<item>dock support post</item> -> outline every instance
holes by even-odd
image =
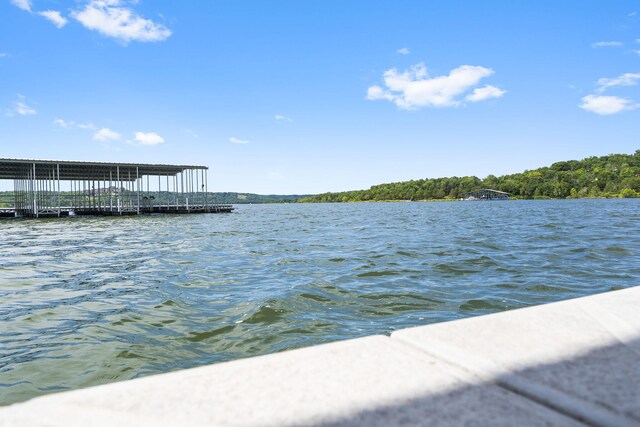
[[[121,183],[120,179],[119,166],[117,166],[117,180],[118,184],[117,207],[117,211],[120,216],[121,213],[121,187]]]
[[[185,190],[184,185],[184,170],[183,170],[180,175],[181,175],[181,192],[182,198],[184,201],[185,197],[184,190]]]
[[[201,190],[199,187],[198,171],[196,168],[195,175],[195,182],[196,186],[195,186],[197,205],[198,203],[198,208],[203,205],[201,194]]]
[[[113,212],[113,196],[112,177],[112,171],[110,167],[109,174],[109,208],[110,212]]]
[[[60,178],[60,168],[59,164],[56,164],[57,178],[57,189],[58,213],[58,217],[60,217],[61,213],[61,197]]]
[[[208,182],[208,169],[207,169],[203,171],[204,175],[205,187],[205,204],[207,208],[207,212],[208,210],[208,186],[207,188]]]
[[[136,167],[136,174],[137,194],[137,214],[140,214],[140,184],[139,173],[139,169],[140,168]]]
[[[36,184],[36,165],[37,164],[33,163],[33,170],[31,182],[32,193],[33,205],[33,210],[32,215],[35,215],[35,217],[38,217],[37,204],[36,195],[37,191]]]

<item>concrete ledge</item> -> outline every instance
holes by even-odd
[[[640,287],[585,298],[486,316],[398,331],[390,337],[374,336],[252,358],[41,397],[0,409],[0,426],[96,426],[127,425],[148,426],[203,425],[423,425],[453,426],[468,425],[552,425],[565,426],[596,425],[639,426],[640,405]]]
[[[514,311],[398,331],[392,334],[392,338],[403,341],[439,359],[444,360],[495,383],[590,424],[608,426],[640,425],[640,287]]]

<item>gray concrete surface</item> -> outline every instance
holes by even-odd
[[[445,360],[479,376],[574,417],[595,425],[618,426],[640,426],[640,287],[514,311],[398,331],[391,338],[403,341],[441,360]]]
[[[398,331],[390,337],[374,336],[208,366],[42,397],[0,409],[0,426],[111,426],[115,425],[162,426],[351,425],[518,426],[639,425],[640,391],[640,287],[600,295],[508,312]]]

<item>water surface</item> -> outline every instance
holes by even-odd
[[[640,275],[640,200],[599,200],[279,205],[243,205],[230,214],[0,221],[0,404],[7,404],[49,393],[365,335],[389,333],[396,329],[512,309],[637,285]]]

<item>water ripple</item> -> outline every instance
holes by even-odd
[[[295,205],[247,205],[228,215],[161,216],[0,221],[0,405],[15,402],[42,394],[365,335],[389,333],[395,329],[512,309],[636,285],[640,276],[640,200],[575,200],[480,203],[419,203]]]

